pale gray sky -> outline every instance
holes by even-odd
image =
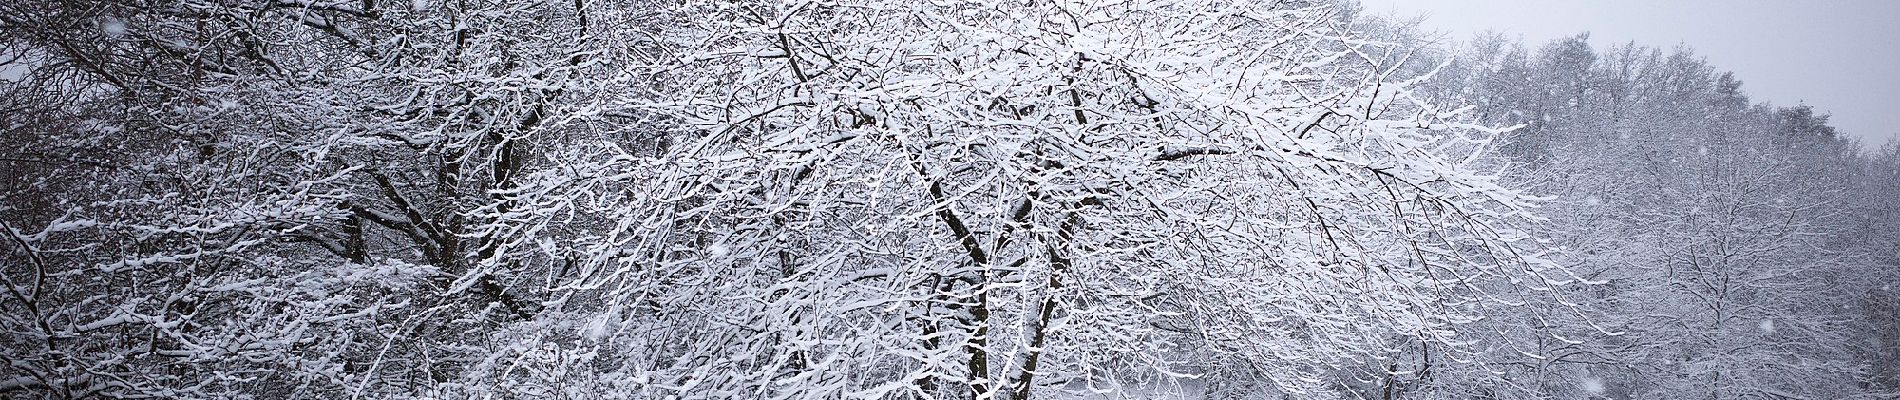
[[[1691,46],[1717,68],[1735,72],[1753,99],[1786,106],[1804,102],[1820,111],[1832,113],[1832,124],[1871,147],[1900,136],[1900,0],[1361,0],[1367,12],[1402,16],[1426,15],[1425,28],[1449,32],[1455,40],[1467,40],[1473,33],[1489,29],[1524,38],[1534,47],[1551,39],[1588,31],[1597,47],[1634,40],[1643,45],[1668,48],[1680,43]]]

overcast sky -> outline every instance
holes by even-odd
[[[1831,124],[1873,147],[1900,136],[1900,0],[1361,0],[1368,12],[1404,16],[1424,15],[1426,28],[1444,31],[1461,41],[1487,28],[1522,37],[1536,46],[1548,40],[1586,31],[1591,32],[1591,42],[1599,47],[1633,40],[1640,44],[1667,48],[1679,43],[1690,45],[1717,68],[1735,72],[1753,99],[1786,106],[1804,102],[1832,115]]]

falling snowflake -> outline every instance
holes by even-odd
[[[600,340],[607,337],[610,332],[610,322],[603,317],[595,319],[584,325],[581,333],[583,337],[592,340]]]
[[[125,21],[114,17],[104,17],[100,23],[100,28],[103,33],[109,36],[116,37],[120,37],[125,36],[128,30]]]
[[[1762,332],[1766,333],[1771,334],[1775,333],[1776,329],[1775,322],[1771,319],[1765,319],[1760,321],[1757,326]]]
[[[722,258],[730,255],[731,251],[730,247],[724,244],[714,244],[707,249],[708,253],[713,257]]]
[[[1579,387],[1585,391],[1594,394],[1602,394],[1605,390],[1605,386],[1602,380],[1596,377],[1584,377],[1579,383]]]

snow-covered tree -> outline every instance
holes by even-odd
[[[1891,390],[1894,340],[1873,334],[1893,325],[1889,274],[1858,281],[1893,247],[1855,237],[1892,231],[1891,203],[1852,203],[1853,196],[1878,197],[1892,161],[1866,161],[1813,110],[1751,105],[1735,80],[1689,54],[1626,45],[1599,52],[1581,35],[1534,50],[1494,35],[1463,51],[1433,48],[1438,39],[1406,25],[1367,22],[1349,1],[600,1],[78,0],[0,3],[0,245],[0,395],[25,398],[824,398],[1005,399],[1097,397],[1304,398],[1848,397]]]
[[[586,161],[534,175],[514,191],[526,207],[496,216],[496,230],[527,233],[576,219],[610,221],[612,228],[561,241],[514,241],[520,248],[585,248],[553,309],[570,317],[541,320],[495,365],[493,389],[546,394],[577,369],[604,385],[652,396],[1026,398],[1044,392],[1153,390],[1192,377],[1210,394],[1260,392],[1323,397],[1337,365],[1423,344],[1447,348],[1442,363],[1462,362],[1460,326],[1506,304],[1500,294],[1548,288],[1577,280],[1539,260],[1519,226],[1529,222],[1524,196],[1498,185],[1482,157],[1497,131],[1466,123],[1457,111],[1426,104],[1396,75],[1406,50],[1353,38],[1327,5],[1194,1],[1098,4],[1061,2],[927,3],[864,1],[838,3],[720,4],[676,34],[693,40],[642,70],[661,88],[600,112],[653,115],[673,143],[662,154],[640,154],[610,142],[560,158]]]

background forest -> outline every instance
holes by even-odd
[[[0,395],[10,398],[319,399],[493,398],[498,399],[1053,399],[1165,397],[1199,399],[1877,399],[1900,393],[1900,143],[1856,143],[1829,126],[1825,111],[1751,101],[1741,80],[1682,48],[1592,43],[1587,34],[1540,44],[1491,35],[1451,44],[1404,24],[1363,16],[1351,1],[474,0],[25,0],[0,4]]]

